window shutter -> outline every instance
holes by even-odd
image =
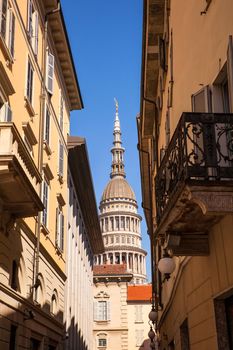
[[[14,48],[15,32],[15,16],[11,9],[10,11],[9,26],[9,38],[8,47],[12,56],[13,58],[14,56]]]
[[[56,245],[59,245],[59,208],[56,208],[56,236],[55,241]]]
[[[64,101],[61,90],[60,92],[60,108],[59,112],[60,118],[60,127],[63,132],[63,122],[64,106]]]
[[[63,169],[64,153],[63,145],[59,140],[59,175],[62,176],[63,176]]]
[[[227,66],[228,84],[229,93],[230,111],[232,114],[233,110],[233,40],[231,35],[230,34],[229,39],[227,53]]]
[[[8,1],[6,0],[1,0],[0,3],[0,31],[3,38],[6,39],[6,31],[7,15]]]
[[[34,17],[34,30],[35,32],[34,34],[33,49],[36,56],[38,53],[38,14],[39,13],[35,12]]]
[[[28,99],[30,102],[31,104],[32,102],[32,98],[33,82],[33,69],[30,61],[28,57],[28,67],[27,76],[27,80],[26,95]]]
[[[206,86],[204,87],[196,93],[192,95],[192,111],[194,112],[205,113],[210,112],[211,108],[210,97],[209,88],[210,87]]]
[[[107,319],[109,322],[111,318],[110,311],[111,311],[110,308],[110,303],[111,302],[107,301]]]
[[[28,34],[30,39],[32,38],[33,34],[33,27],[32,18],[33,8],[32,1],[30,0],[28,0],[28,10],[27,25]]]
[[[11,122],[12,120],[12,111],[8,103],[5,103],[4,106],[4,121],[7,122]]]
[[[98,302],[94,302],[93,306],[94,320],[94,321],[98,321]]]
[[[54,56],[50,53],[48,51],[47,60],[47,89],[50,94],[53,94],[53,85],[54,69]]]
[[[47,143],[49,146],[50,138],[50,114],[47,104],[46,107],[45,122],[44,135],[44,139]]]
[[[64,248],[64,216],[60,211],[60,218],[61,222],[60,227],[60,248],[63,252]]]

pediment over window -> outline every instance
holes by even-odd
[[[110,295],[103,291],[101,291],[93,298],[100,299],[105,299],[110,298]]]

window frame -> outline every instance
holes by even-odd
[[[31,61],[29,57],[28,56],[27,65],[27,70],[26,87],[26,96],[25,96],[27,100],[30,104],[32,107],[33,103],[33,99],[34,81],[34,69]]]
[[[52,96],[54,92],[54,76],[55,58],[53,54],[48,50],[47,49],[47,54],[46,71],[46,84],[47,90]]]
[[[61,252],[65,251],[64,250],[64,224],[65,220],[64,215],[61,208],[59,207],[57,207],[56,210],[56,237],[55,244],[57,249]]]
[[[44,207],[44,209],[42,213],[42,223],[47,229],[48,225],[48,219],[49,201],[49,183],[45,177],[44,176],[43,183],[42,200]],[[46,188],[46,192],[45,190]]]
[[[33,51],[36,56],[38,55],[38,46],[39,26],[39,19],[38,12],[35,7],[34,3],[32,0],[28,0],[27,19],[27,29],[28,39],[32,47]]]

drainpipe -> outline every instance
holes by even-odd
[[[45,111],[46,89],[46,67],[47,49],[48,27],[48,17],[53,14],[60,12],[61,5],[60,4],[60,0],[58,0],[56,8],[50,11],[45,14],[45,28],[44,32],[43,51],[42,69],[41,67],[42,77],[40,103],[40,110],[39,133],[38,157],[38,169],[41,175],[42,174],[43,168],[43,152],[44,130],[44,119]],[[37,296],[36,294],[36,290],[38,286],[39,263],[40,245],[40,234],[41,218],[42,212],[39,212],[37,219],[36,230],[36,246],[34,266],[35,266],[34,279],[34,296],[35,300]],[[39,188],[39,193],[41,199],[42,197],[42,187],[43,181]]]
[[[157,272],[154,265],[156,261],[156,250],[153,243],[153,221],[152,204],[151,181],[152,167],[150,159],[150,155],[149,152],[139,148],[139,144],[138,147],[138,151],[147,154],[148,163],[149,167],[149,177],[150,199],[150,208],[147,208],[142,204],[143,209],[148,211],[150,212],[151,222],[151,228],[152,232],[149,232],[151,249],[151,257],[152,277],[152,292],[153,298],[158,296],[157,295],[158,290],[157,285]],[[145,96],[142,97],[144,101],[150,103],[154,106],[155,114],[155,128],[156,148],[156,172],[158,172],[158,120],[156,114],[157,105],[155,101],[150,99]],[[162,274],[158,273],[158,283],[160,287],[161,284],[161,275]],[[159,287],[159,304],[161,306],[162,306],[161,299],[161,291]],[[161,253],[159,249],[158,253],[158,257],[160,260],[161,254]]]
[[[148,174],[149,172],[149,178],[150,198],[150,208],[145,207],[142,202],[142,208],[150,212],[150,219],[151,231],[148,230],[148,231],[150,238],[150,248],[151,258],[152,278],[152,295],[153,301],[157,294],[156,274],[156,270],[154,268],[154,263],[156,260],[156,251],[154,250],[153,239],[153,228],[152,209],[152,202],[151,183],[151,177],[152,171],[151,167],[150,154],[149,152],[144,150],[140,148],[139,143],[138,145],[138,149],[139,153],[143,153],[147,155],[149,169]]]

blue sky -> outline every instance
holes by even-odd
[[[108,181],[111,167],[111,150],[113,138],[112,132],[115,113],[114,96],[119,101],[119,116],[121,124],[123,146],[125,147],[125,166],[127,179],[135,192],[139,207],[139,213],[143,215],[141,207],[141,190],[139,164],[137,147],[137,138],[136,117],[140,109],[140,93],[142,22],[142,0],[75,0],[62,0],[62,6],[72,50],[84,105],[84,110],[73,112],[71,116],[71,134],[86,137],[96,196],[98,205],[103,191]],[[144,221],[142,225],[143,247],[149,252],[149,243]],[[150,276],[150,260],[148,255],[147,260],[147,271]]]

